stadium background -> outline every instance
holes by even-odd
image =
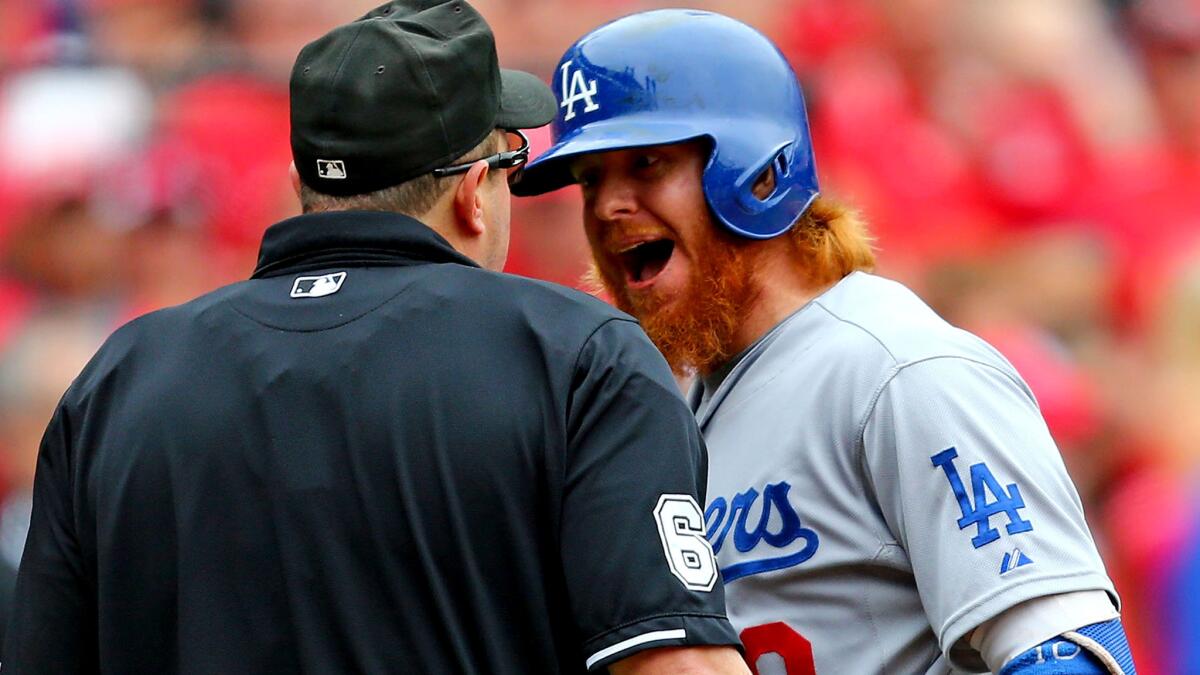
[[[806,86],[823,190],[861,206],[874,227],[884,274],[909,283],[950,321],[983,335],[1009,357],[1034,389],[1084,500],[1086,512],[1126,606],[1125,617],[1142,673],[1200,672],[1200,182],[1200,0],[695,0],[691,6],[722,11],[756,26],[782,45]],[[126,320],[249,275],[263,228],[298,211],[288,183],[287,74],[299,46],[376,4],[369,0],[0,0],[0,485],[0,612],[23,544],[37,443],[55,401],[104,336]],[[634,11],[677,4],[639,0],[479,0],[474,3],[495,28],[502,63],[551,77],[558,56],[575,38],[603,21]],[[510,272],[576,285],[587,263],[575,191],[514,202]],[[535,150],[549,144],[545,132],[535,135]]]

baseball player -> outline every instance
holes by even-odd
[[[639,13],[598,28],[574,43],[559,63],[554,84],[559,103],[551,148],[527,166],[513,193],[536,194],[578,182],[584,197],[583,219],[599,277],[620,308],[635,314],[675,370],[699,375],[689,397],[710,451],[706,529],[727,586],[728,613],[744,642],[749,663],[757,673],[937,673],[990,670],[1008,675],[1135,672],[1118,615],[1118,600],[1084,520],[1081,504],[1028,387],[1004,358],[977,337],[948,325],[903,285],[870,274],[874,258],[865,229],[852,212],[819,194],[804,103],[795,75],[777,49],[756,30],[717,14],[685,9]]]
[[[111,336],[59,403],[39,451],[32,514],[3,661],[4,673],[584,673],[745,673],[701,511],[706,460],[698,429],[661,356],[631,318],[582,293],[498,273],[506,256],[509,209],[508,171],[526,160],[529,146],[519,130],[547,124],[556,109],[551,89],[531,75],[499,69],[492,32],[464,0],[397,0],[321,37],[301,50],[291,78],[293,179],[305,213],[268,228],[252,278],[131,322]]]

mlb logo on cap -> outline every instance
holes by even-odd
[[[313,298],[326,296],[338,292],[347,275],[346,271],[317,276],[302,276],[295,279],[291,290],[290,297],[295,298]]]
[[[344,162],[341,160],[328,160],[318,159],[317,164],[319,177],[325,179],[334,179],[341,180],[347,178]]]

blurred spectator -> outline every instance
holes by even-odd
[[[25,60],[32,45],[49,34],[51,27],[48,14],[42,2],[10,2],[0,2],[0,73]]]
[[[1192,0],[1144,0],[1132,4],[1133,33],[1138,40],[1144,60],[1148,84],[1159,102],[1158,115],[1166,137],[1178,153],[1196,159],[1200,154],[1200,33],[1200,4]]]
[[[126,271],[123,265],[123,234],[98,217],[88,199],[89,192],[81,189],[41,196],[27,212],[9,237],[3,262],[14,278],[39,293],[54,299],[110,305],[117,303],[126,286]]]
[[[233,46],[226,37],[220,20],[222,13],[204,12],[205,0],[80,0],[85,8],[93,55],[99,62],[121,66],[130,69],[153,86],[160,87],[184,80],[193,74],[207,71],[234,59]]]
[[[1145,81],[1153,96],[1159,136],[1142,146],[1104,158],[1103,171],[1079,198],[1079,211],[1088,213],[1108,231],[1121,255],[1117,278],[1116,299],[1120,304],[1125,331],[1138,331],[1167,280],[1163,270],[1171,270],[1178,255],[1200,241],[1200,192],[1194,188],[1200,180],[1200,4],[1189,0],[1144,0],[1129,5],[1129,32],[1144,67]]]
[[[152,119],[154,102],[149,91],[129,72],[115,68],[54,68],[32,69],[0,83],[0,183],[24,190],[44,191],[78,186],[136,145],[145,137]]]
[[[71,382],[102,342],[107,332],[108,321],[85,308],[42,310],[28,319],[0,353],[0,464],[6,484],[0,506],[0,637],[6,625],[16,571],[23,549],[29,522],[33,481],[40,439],[58,401]]]
[[[289,182],[287,169],[291,160],[286,87],[246,74],[223,73],[206,76],[177,89],[161,99],[157,139],[186,156],[192,170],[197,171],[208,201],[203,225],[210,245],[207,266],[214,285],[248,277],[253,269],[262,232],[270,224],[300,211]]]
[[[18,282],[0,277],[0,352],[4,349],[13,336],[32,311],[35,304],[35,294],[28,288]]]
[[[80,63],[86,59],[86,43],[82,33],[85,23],[78,10],[78,3],[72,0],[22,0],[18,2],[11,1],[0,3],[0,76],[11,67],[27,67],[55,63]]]
[[[1154,108],[1146,86],[1129,53],[1123,49],[1103,4],[1094,0],[1059,0],[1047,3],[1040,0],[970,0],[952,3],[959,10],[947,36],[952,50],[943,61],[949,69],[960,71],[965,77],[982,77],[994,84],[1031,84],[1049,88],[1061,95],[1070,116],[1089,149],[1100,152],[1110,152],[1148,142],[1155,132]],[[980,89],[963,80],[955,80],[953,88],[940,93],[960,99],[959,104],[987,105],[976,97]]]
[[[1003,253],[1001,264],[1006,284],[1010,287],[1017,314],[1045,328],[1078,357],[1086,356],[1090,348],[1103,349],[1108,345],[1100,344],[1112,330],[1112,263],[1106,240],[1094,233],[1094,225],[1069,224],[1047,224],[1024,231]]]
[[[374,0],[342,0],[338,2],[323,0],[228,0],[228,10],[230,29],[240,50],[257,69],[268,77],[281,82],[286,82],[292,65],[301,47],[323,34],[331,26],[348,22],[382,3]]]
[[[104,172],[121,170],[114,163],[142,141],[151,121],[154,102],[150,94],[132,74],[115,68],[37,67],[0,82],[0,257],[12,278],[40,292],[107,301],[120,285],[118,236],[97,223],[86,202],[96,177]]]
[[[1194,521],[1191,529],[1181,548],[1180,562],[1171,579],[1169,591],[1173,601],[1168,611],[1168,632],[1170,643],[1176,649],[1173,653],[1175,665],[1179,668],[1176,672],[1186,672],[1189,667],[1195,673],[1195,666],[1200,658],[1200,647],[1195,636],[1200,635],[1200,590],[1200,527]],[[1193,500],[1193,513],[1199,508]]]
[[[533,198],[514,200],[512,207],[511,241],[506,272],[543,279],[575,288],[583,288],[583,278],[588,268],[589,255],[585,236],[578,222],[582,202],[576,190],[562,190]]]
[[[205,180],[200,161],[183,147],[164,139],[134,158],[122,162],[122,170],[105,176],[91,199],[92,209],[108,228],[120,232],[124,238],[121,266],[126,275],[127,291],[125,319],[167,306],[182,303],[214,288],[226,280],[216,272],[204,252],[212,249],[211,234],[206,227],[214,210],[215,195],[210,192],[211,182]]]
[[[1192,672],[1198,656],[1195,631],[1200,614],[1197,596],[1186,594],[1200,582],[1196,543],[1200,534],[1200,415],[1200,326],[1200,248],[1193,248],[1185,264],[1175,266],[1170,281],[1162,292],[1141,361],[1141,377],[1132,383],[1142,395],[1129,401],[1136,413],[1127,432],[1129,442],[1126,472],[1118,477],[1105,517],[1113,539],[1121,543],[1116,561],[1133,580],[1145,633],[1158,637],[1164,657],[1161,672],[1176,673]]]

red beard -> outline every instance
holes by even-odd
[[[618,308],[638,318],[645,332],[663,354],[671,368],[678,376],[697,372],[702,375],[710,373],[734,355],[736,333],[755,300],[756,292],[751,281],[755,257],[747,242],[712,227],[703,238],[689,246],[693,256],[693,272],[682,298],[665,298],[653,293],[631,298],[620,278],[615,278],[595,262],[593,269]]]

